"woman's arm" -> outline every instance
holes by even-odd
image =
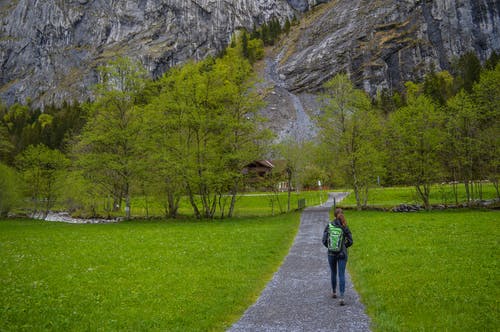
[[[324,230],[322,240],[323,245],[326,247],[328,247],[328,233],[329,229],[328,225],[327,225]]]
[[[349,228],[346,226],[344,229],[345,242],[346,248],[352,246],[353,242],[352,234]]]

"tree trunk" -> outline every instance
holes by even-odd
[[[426,184],[420,185],[420,184],[416,186],[416,188],[417,192],[421,199],[424,204],[424,206],[426,210],[430,210],[430,203],[429,199],[430,193],[430,185]]]
[[[365,208],[367,207],[368,197],[369,186],[367,185],[365,185],[364,192],[363,203],[363,207]]]
[[[167,200],[168,212],[168,216],[172,218],[176,218],[178,209],[179,201],[180,198],[178,197],[176,198],[174,194],[170,191],[168,191],[167,194]]]
[[[186,187],[190,203],[192,207],[196,218],[199,219],[201,218],[201,215],[199,210],[194,199],[194,197],[191,189],[189,184],[187,184]]]
[[[233,216],[235,204],[236,202],[236,197],[238,189],[238,181],[236,180],[231,190],[231,200],[228,215],[229,219],[230,218]]]
[[[469,204],[471,200],[471,197],[469,187],[469,183],[468,179],[465,179],[464,182],[466,194],[466,202]]]
[[[287,168],[288,182],[287,187],[288,185],[288,197],[287,208],[287,212],[290,212],[291,206],[291,200],[292,182],[292,171],[288,166]]]
[[[490,179],[490,180],[494,187],[496,191],[497,197],[499,200],[500,198],[499,183],[498,179]]]

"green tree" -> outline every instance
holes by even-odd
[[[17,172],[13,169],[6,165],[0,162],[0,217],[6,217],[11,210],[15,207],[20,205],[20,202],[22,198],[19,188],[21,184]]]
[[[283,31],[287,34],[290,32],[291,27],[291,23],[289,19],[290,18],[287,18],[284,25]]]
[[[316,120],[320,129],[319,135],[324,151],[330,158],[330,164],[334,172],[353,188],[358,208],[367,205],[369,188],[377,182],[377,177],[382,174],[383,155],[381,151],[381,140],[382,132],[380,116],[375,112],[367,95],[362,91],[355,88],[345,73],[336,76],[325,84],[326,93],[324,97],[325,103],[322,115]]]
[[[186,156],[188,149],[189,134],[186,129],[188,124],[184,102],[181,97],[185,90],[185,82],[189,80],[191,71],[189,69],[196,65],[193,63],[187,63],[184,68],[173,68],[158,81],[161,88],[160,94],[144,108],[144,135],[141,137],[146,154],[146,161],[149,171],[144,173],[143,181],[149,185],[154,196],[163,202],[166,216],[173,218],[177,216],[180,198],[186,193],[185,182],[185,174],[188,167]]]
[[[487,60],[484,65],[484,69],[489,70],[494,70],[498,63],[500,59],[500,55],[494,51],[493,51],[489,58]]]
[[[283,158],[286,162],[286,170],[285,168],[288,195],[287,210],[289,212],[291,208],[291,193],[293,189],[302,190],[310,175],[311,166],[314,162],[312,153],[314,150],[314,142],[297,140],[293,136],[288,136],[282,141],[277,146],[280,158]],[[324,177],[312,179],[317,189],[317,180],[325,182]],[[318,174],[316,171],[314,174]]]
[[[131,197],[133,186],[138,176],[137,162],[141,160],[143,150],[136,143],[141,132],[141,114],[136,104],[141,99],[140,95],[145,86],[146,74],[141,65],[125,58],[118,58],[100,69],[100,82],[96,87],[96,101],[89,105],[89,119],[74,150],[77,160],[77,165],[83,170],[86,177],[91,179],[100,186],[104,195],[112,195],[114,202],[113,207],[120,207],[124,198],[126,217],[131,218]]]
[[[263,155],[263,147],[270,136],[269,131],[261,129],[263,120],[258,113],[263,104],[262,98],[255,89],[255,75],[249,62],[235,50],[228,50],[225,57],[217,60],[213,69],[215,76],[220,83],[216,93],[218,102],[222,108],[221,119],[219,120],[223,125],[220,135],[222,140],[219,144],[223,173],[228,181],[223,186],[229,191],[231,198],[228,213],[229,218],[233,215],[237,192],[241,184],[242,176],[241,170],[249,163],[257,159]],[[222,197],[222,191],[218,197]]]
[[[408,106],[399,109],[390,116],[389,130],[390,144],[390,161],[397,170],[394,174],[398,174],[402,182],[414,185],[418,196],[422,201],[426,209],[430,209],[430,198],[431,185],[442,177],[442,169],[440,160],[444,139],[442,114],[432,101],[424,95],[415,95],[415,84],[407,84],[409,92],[408,97]]]
[[[500,161],[500,139],[498,134],[500,131],[500,64],[497,64],[494,70],[486,70],[482,72],[478,83],[474,84],[472,97],[475,105],[479,123],[478,131],[479,138],[482,144],[481,155],[481,173],[483,177],[488,179],[495,185],[497,192],[497,196],[500,197],[499,187]]]
[[[303,149],[303,143],[296,140],[292,137],[288,135],[278,146],[279,154],[286,162],[286,177],[288,197],[287,198],[287,212],[290,212],[291,206],[291,193],[294,187],[300,190],[300,180],[298,174],[303,167],[308,161],[306,156],[302,155]]]
[[[149,157],[154,159],[156,182],[162,185],[156,191],[167,196],[169,215],[174,216],[180,195],[187,194],[196,217],[213,218],[217,212],[222,216],[233,214],[236,195],[241,184],[241,171],[246,164],[260,156],[260,146],[259,141],[265,137],[264,132],[257,127],[261,120],[257,113],[262,100],[251,87],[253,72],[248,60],[244,58],[240,47],[228,49],[222,58],[210,59],[197,63],[192,62],[178,68],[171,69],[161,80],[162,91],[158,97],[145,108],[145,121],[149,142],[143,145],[150,147]]]
[[[454,183],[462,180],[465,186],[467,200],[469,203],[473,195],[470,186],[478,174],[478,169],[482,147],[479,138],[479,119],[473,103],[469,95],[463,90],[447,102],[447,116],[446,127],[448,136],[446,142],[446,149],[443,150],[444,164],[448,170]],[[455,201],[458,205],[458,193],[454,184]]]
[[[248,59],[250,63],[250,64],[254,64],[255,62],[264,58],[264,45],[261,39],[250,39],[248,42]]]
[[[0,161],[8,162],[12,152],[15,146],[11,143],[9,135],[8,130],[2,122],[0,122]]]
[[[480,61],[477,56],[474,52],[468,52],[460,57],[458,60],[453,63],[453,67],[455,76],[456,92],[463,88],[469,93],[471,93],[474,83],[478,82],[479,80],[481,69],[481,65]]]
[[[250,58],[249,54],[248,45],[248,35],[246,31],[244,30],[242,33],[241,40],[241,44],[243,57],[247,58],[248,59]]]
[[[437,73],[432,70],[431,72],[426,75],[423,84],[423,92],[435,102],[439,105],[445,105],[447,100],[452,97],[453,93],[453,78],[450,73],[446,71],[442,71]]]
[[[55,203],[61,190],[61,180],[70,164],[69,160],[59,151],[50,149],[41,144],[36,146],[31,145],[24,151],[16,157],[16,164],[24,178],[24,182],[27,186],[26,190],[31,199],[33,212],[34,213],[42,212],[46,216]]]
[[[36,120],[38,114],[32,111],[28,105],[23,105],[16,103],[9,107],[2,110],[1,120],[8,131],[9,140],[13,146],[11,158],[18,154],[31,144],[36,144],[38,140],[33,138],[34,134],[32,125]]]

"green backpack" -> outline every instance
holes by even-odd
[[[340,253],[342,250],[342,246],[344,238],[344,233],[342,228],[336,226],[332,223],[329,223],[329,235],[327,240],[328,248],[329,252],[334,253]]]

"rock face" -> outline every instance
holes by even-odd
[[[433,65],[437,70],[448,69],[452,58],[473,50],[483,61],[493,50],[500,51],[500,1],[495,0],[294,0],[46,0],[0,1],[0,98],[9,105],[16,101],[25,102],[30,98],[38,107],[48,103],[60,104],[64,101],[85,100],[90,97],[89,86],[96,82],[96,67],[118,54],[141,60],[153,77],[159,76],[171,66],[193,58],[197,59],[216,54],[225,47],[234,31],[240,27],[251,28],[275,17],[282,21],[305,12],[299,27],[292,30],[275,54],[277,78],[273,81],[282,90],[276,92],[295,108],[297,122],[304,114],[294,94],[287,97],[288,92],[301,93],[300,100],[304,99],[302,93],[318,91],[324,82],[340,72],[348,72],[355,82],[373,95],[378,90],[385,88],[398,88],[405,81],[420,77]]]
[[[373,95],[379,90],[398,88],[406,81],[422,77],[433,65],[436,70],[448,70],[453,59],[469,51],[474,51],[482,61],[488,58],[493,51],[500,51],[500,2],[496,0],[441,0],[437,1],[423,0],[337,0],[319,7],[301,20],[300,28],[289,36],[280,50],[278,72],[285,80],[287,89],[296,92],[315,91],[321,88],[322,84],[337,73],[347,72],[357,85]]]
[[[229,43],[231,36],[236,29],[243,27],[248,29],[276,17],[283,21],[287,18],[291,18],[297,13],[286,0],[113,0],[18,0],[20,1],[0,1],[0,98],[8,104],[18,101],[23,102],[30,98],[39,106],[48,103],[60,104],[64,100],[86,100],[89,96],[88,87],[96,82],[96,68],[105,61],[116,55],[130,56],[141,61],[153,76],[161,75],[170,66],[192,59],[199,59],[209,55],[215,55]],[[300,9],[305,3],[309,7],[309,1],[293,1]]]

